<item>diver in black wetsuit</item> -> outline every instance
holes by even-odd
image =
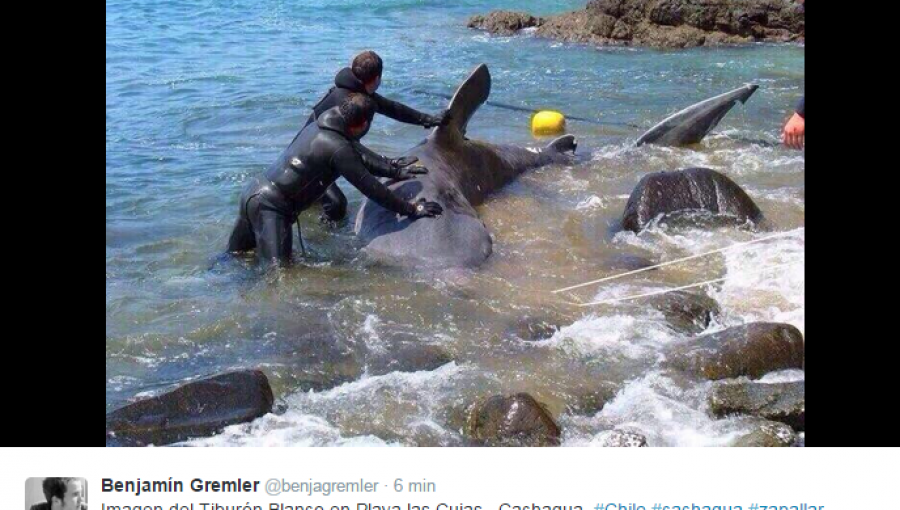
[[[377,112],[398,121],[430,128],[445,124],[449,119],[447,110],[435,116],[423,113],[375,93],[380,84],[383,67],[382,59],[373,51],[365,51],[355,57],[350,67],[340,70],[335,79],[335,86],[314,106],[313,111],[307,121],[306,126],[313,122],[324,112],[340,104],[350,93],[360,93],[368,95],[375,101]],[[330,186],[321,201],[325,218],[332,221],[339,221],[345,217],[347,208],[347,199],[335,182]],[[360,137],[365,136],[365,131]]]
[[[322,197],[328,187],[342,176],[369,198],[386,209],[411,218],[434,217],[443,213],[440,204],[423,200],[413,203],[400,199],[374,176],[405,180],[428,171],[423,168],[408,168],[417,158],[387,159],[363,147],[357,140],[367,131],[375,110],[375,103],[370,97],[362,94],[350,94],[341,104],[322,113],[315,123],[304,128],[265,174],[252,179],[241,195],[239,215],[229,240],[228,251],[234,253],[256,249],[258,257],[265,262],[274,261],[289,264],[292,251],[291,227],[300,213]]]

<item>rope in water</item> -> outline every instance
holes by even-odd
[[[637,125],[623,122],[606,121],[569,115],[565,115],[567,119],[604,126],[627,127],[629,128],[642,129],[642,127]],[[488,100],[484,104],[490,106],[509,110],[529,113],[533,114],[541,110],[531,108],[507,104]],[[423,90],[415,90],[414,92],[423,95],[448,99],[452,99],[453,95]]]
[[[555,294],[606,282],[667,266],[711,255],[728,251],[735,248],[742,247],[782,237],[789,237],[802,231],[806,228],[804,226],[792,231],[779,233],[746,242],[738,243],[733,244],[727,247],[691,256],[681,258],[642,268],[584,283],[552,291]]]
[[[587,307],[633,300],[648,297],[667,294],[670,293],[708,285],[734,279],[737,276],[725,277],[706,281],[674,288],[618,298],[614,298],[587,303],[569,303],[579,307]],[[758,270],[744,273],[742,275],[763,273],[767,271],[779,269],[799,263],[804,261],[795,261],[787,263],[768,267]]]

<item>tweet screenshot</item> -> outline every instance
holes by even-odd
[[[4,449],[4,493],[28,510],[819,510],[896,508],[896,449],[828,449],[815,426],[805,435],[806,347],[805,1],[797,0],[106,0],[106,444],[60,452]]]

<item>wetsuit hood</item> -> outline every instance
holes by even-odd
[[[365,87],[364,83],[357,78],[349,67],[346,67],[339,71],[335,78],[335,85],[340,88],[348,89],[354,92],[363,93],[367,93]]]
[[[347,131],[346,123],[342,115],[341,115],[339,107],[334,107],[320,114],[316,121],[317,125],[321,129],[333,131],[346,138],[351,139]]]

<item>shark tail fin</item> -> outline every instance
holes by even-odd
[[[543,149],[546,151],[562,153],[570,152],[574,154],[577,148],[577,142],[573,134],[566,134],[555,139]]]
[[[449,107],[450,119],[446,125],[435,129],[432,135],[437,140],[455,141],[459,142],[463,140],[468,122],[477,110],[487,99],[490,93],[491,85],[491,77],[488,67],[481,63],[459,87],[451,100]]]
[[[739,99],[742,104],[746,104],[746,102],[758,89],[760,85],[754,84],[746,84],[745,87],[746,91],[744,95],[742,95]]]

